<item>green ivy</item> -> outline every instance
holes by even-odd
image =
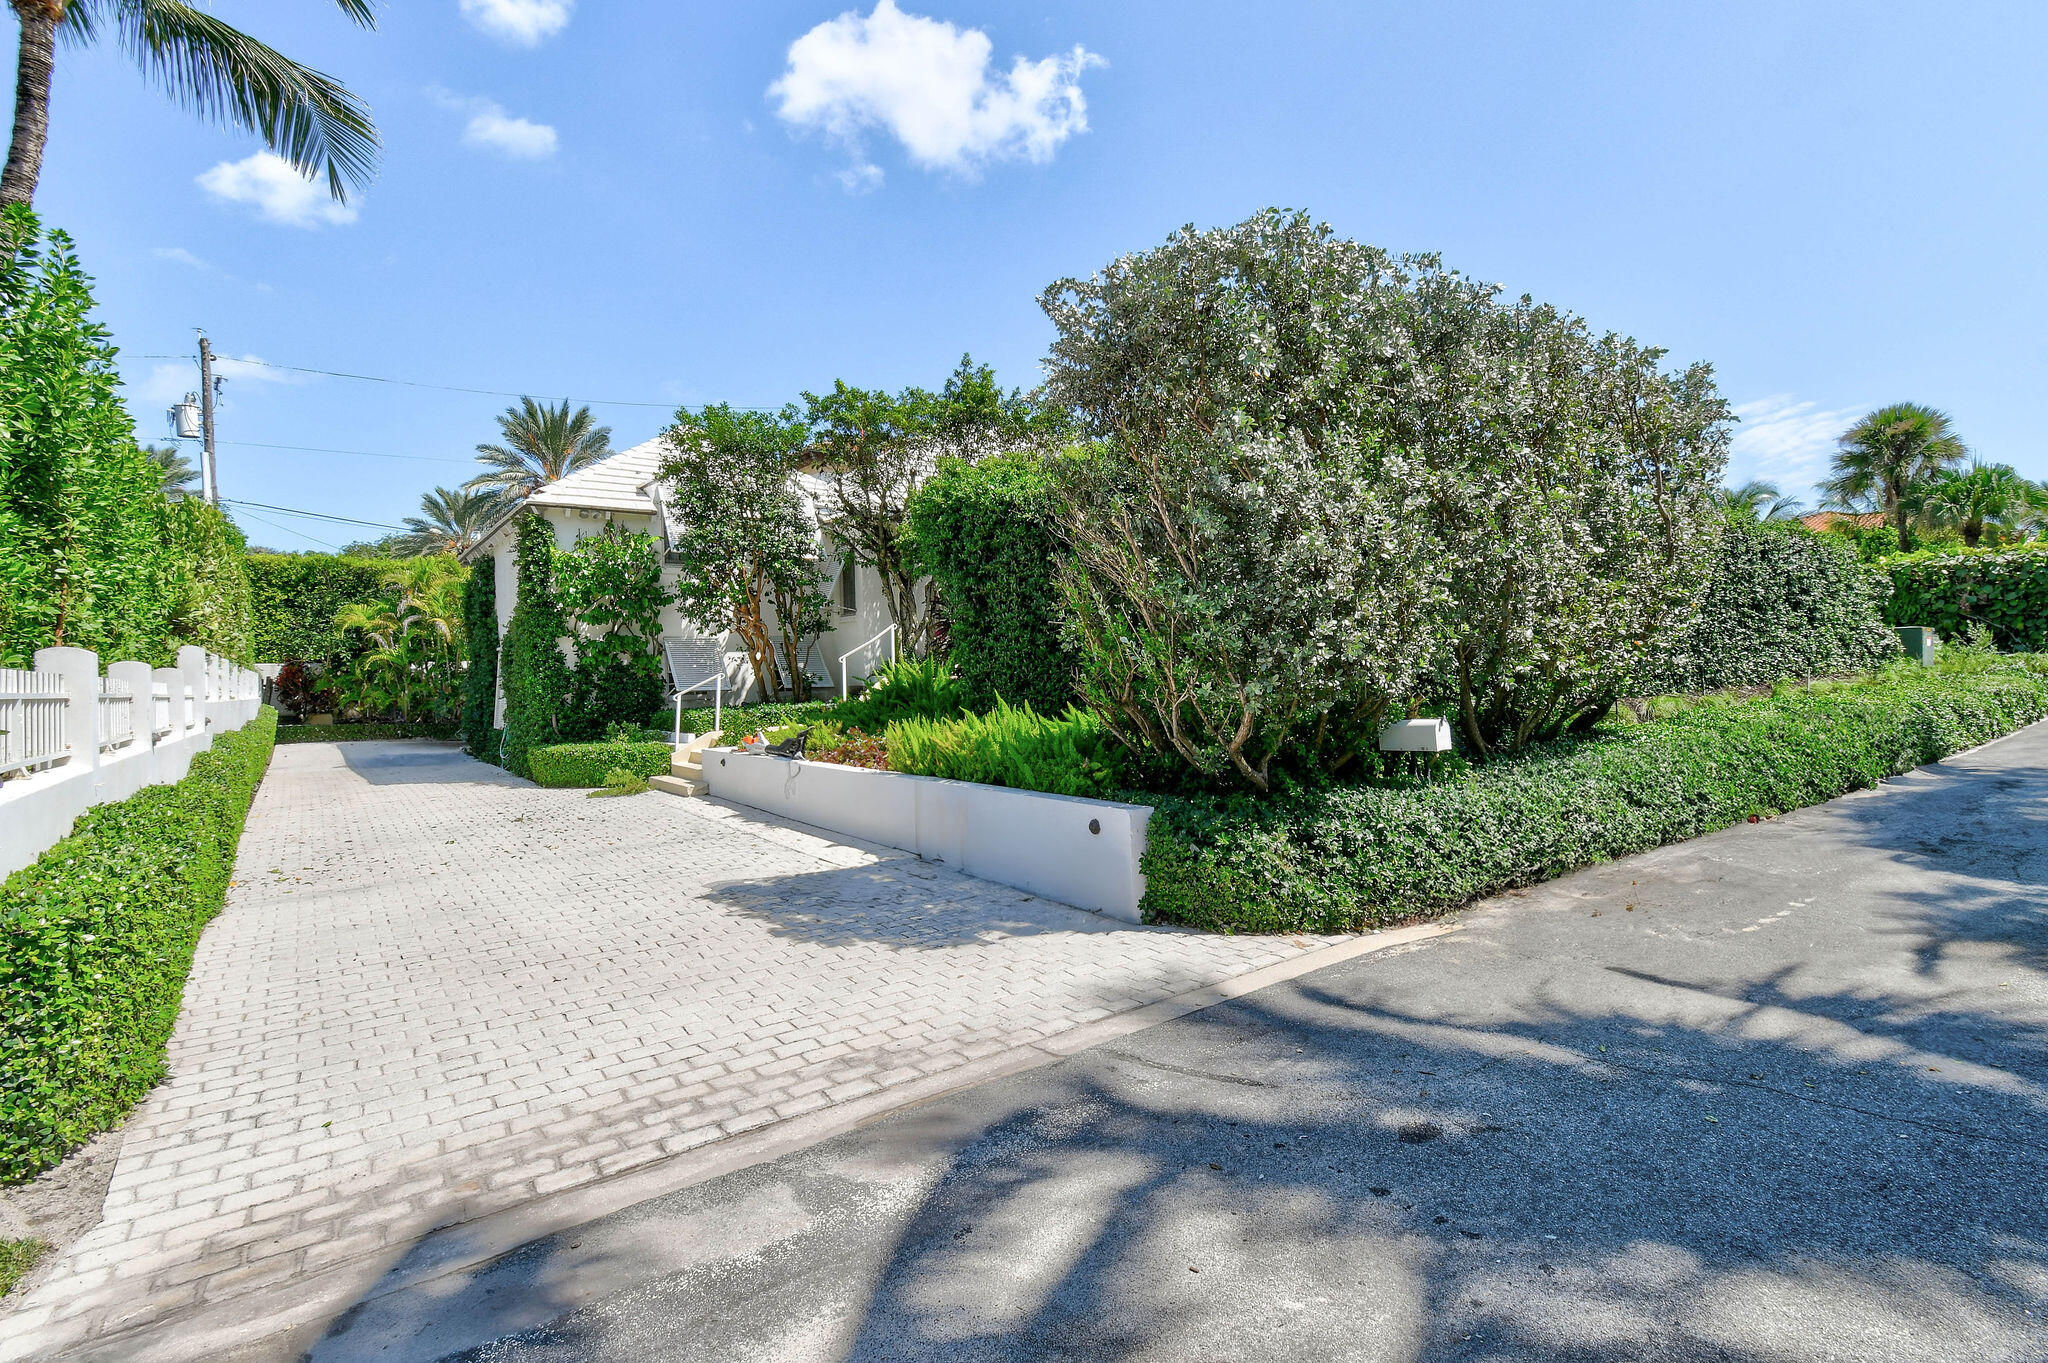
[[[464,675],[461,720],[466,750],[473,756],[486,757],[495,718],[500,643],[495,592],[496,562],[493,556],[480,557],[472,566],[464,585],[462,603],[467,665]]]
[[[185,780],[87,811],[69,836],[0,885],[0,1180],[19,1181],[49,1167],[94,1134],[112,1127],[165,1073],[165,1053],[201,929],[223,906],[244,817],[272,753],[277,714],[265,706],[247,726],[215,737],[210,750],[195,756]]]
[[[1352,931],[1439,914],[1481,897],[1552,878],[1587,865],[1833,798],[2048,717],[2048,674],[1995,659],[1989,669],[1966,671],[1896,665],[1866,682],[1796,689],[1762,700],[1705,703],[1666,720],[1537,747],[1448,779],[1395,786],[1340,786],[1263,799],[1130,795],[1155,807],[1143,864],[1147,918],[1234,932]]]
[[[668,742],[607,742],[536,746],[527,754],[532,780],[547,788],[606,786],[611,771],[624,770],[640,777],[668,775],[673,755]]]
[[[503,748],[505,768],[520,776],[532,776],[527,759],[532,749],[563,738],[561,726],[573,694],[574,678],[558,642],[566,632],[554,591],[555,534],[546,520],[538,513],[526,512],[519,519],[516,533],[517,597],[503,642],[500,665],[507,712]]]
[[[1935,551],[1893,557],[1883,565],[1893,589],[1888,614],[1893,624],[1930,626],[1947,639],[1961,639],[1972,622],[1987,625],[2001,649],[2035,651],[2048,649],[2048,546],[1987,551]]]
[[[937,583],[948,617],[950,656],[971,708],[985,712],[1000,697],[1050,714],[1059,713],[1076,698],[1074,660],[1061,640],[1057,566],[1061,551],[1053,532],[1053,489],[1044,459],[1030,453],[1011,453],[970,464],[949,458],[907,501],[906,518],[918,561]]]
[[[1891,590],[1884,579],[1860,565],[1853,548],[1838,536],[1815,534],[1796,526],[1730,520],[1713,551],[1713,571],[1696,616],[1649,669],[1639,689],[1651,693],[1686,693],[1864,671],[1898,655],[1899,645],[1884,621],[1883,605]]]

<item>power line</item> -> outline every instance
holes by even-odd
[[[468,465],[475,463],[474,459],[456,459],[445,457],[423,456],[322,447],[317,447],[224,439],[218,443],[245,447],[271,450],[320,453],[430,462],[444,462]]]
[[[222,357],[226,363],[251,365],[274,370],[429,390],[508,398],[549,397],[561,396],[533,391],[495,390],[433,383],[282,364],[259,360]],[[673,400],[663,401],[628,400],[570,396],[563,396],[562,401],[589,405],[613,405],[674,410],[685,404]],[[139,359],[172,360],[190,359],[190,356],[146,354],[133,357]],[[780,411],[779,407],[734,405],[735,410],[763,412]]]
[[[296,528],[284,525],[244,509],[244,512],[250,519],[289,534],[312,542],[339,553],[340,547]]]
[[[402,531],[406,527],[384,523],[380,523],[333,515],[236,499],[224,498],[220,500],[237,506],[255,508],[280,513],[346,524],[393,531]]]

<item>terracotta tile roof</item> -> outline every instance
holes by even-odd
[[[1809,530],[1824,531],[1842,522],[1852,522],[1860,528],[1874,528],[1883,526],[1888,522],[1883,512],[1851,513],[1836,511],[1820,511],[1800,517],[1800,524]]]

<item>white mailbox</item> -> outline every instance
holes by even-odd
[[[1418,718],[1394,722],[1381,731],[1378,741],[1379,749],[1386,752],[1442,753],[1452,750],[1452,736],[1448,721],[1441,718]]]

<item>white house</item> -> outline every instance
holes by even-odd
[[[493,555],[499,632],[502,639],[516,604],[515,522],[519,511],[537,511],[553,525],[558,547],[566,549],[585,535],[601,533],[608,522],[651,535],[667,550],[669,525],[684,513],[664,499],[657,469],[670,450],[662,437],[657,437],[570,474],[542,488],[498,520],[462,558],[468,564]],[[837,691],[841,683],[841,656],[848,680],[856,682],[889,656],[889,641],[877,639],[892,623],[879,576],[871,567],[847,564],[822,536],[818,561],[820,585],[828,584],[833,603],[830,626],[814,643],[801,663],[817,688]],[[708,635],[683,619],[671,605],[662,614],[662,640],[671,689],[692,687],[718,669],[726,674],[726,701],[749,698],[757,688],[738,634]],[[826,480],[802,474],[815,505]],[[504,723],[504,700],[501,686],[494,723]],[[664,582],[674,585],[676,568],[664,567]]]

